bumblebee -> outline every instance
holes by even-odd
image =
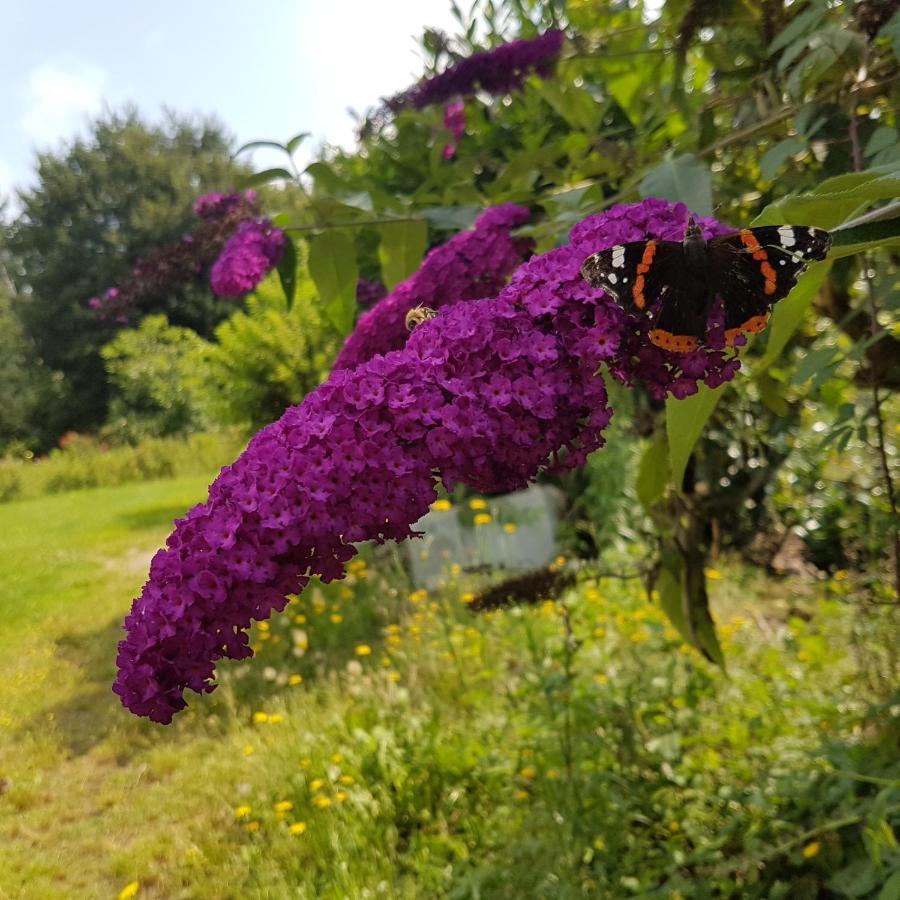
[[[411,331],[419,325],[435,317],[438,313],[433,309],[420,304],[407,312],[405,319],[406,328]]]

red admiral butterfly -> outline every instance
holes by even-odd
[[[587,257],[580,272],[591,285],[611,293],[624,307],[632,306],[653,316],[653,326],[648,334],[652,343],[671,352],[691,352],[703,342],[707,332],[709,314],[716,296],[721,296],[724,307],[726,343],[730,348],[741,333],[760,333],[767,325],[772,304],[786,296],[811,261],[824,259],[832,242],[828,232],[814,227],[785,225],[751,228],[706,240],[691,217],[683,242],[649,240],[615,246]]]

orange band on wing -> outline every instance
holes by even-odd
[[[645,279],[644,276],[649,270],[657,248],[656,242],[651,240],[645,246],[641,261],[638,265],[637,270],[637,277],[632,290],[633,299],[635,304],[639,309],[643,309],[646,304],[646,298],[644,294]]]
[[[770,312],[765,314],[752,317],[744,323],[738,327],[726,330],[725,335],[727,347],[733,347],[735,339],[742,333],[759,333],[765,329],[768,323],[770,316]]]
[[[742,242],[745,246],[752,254],[752,258],[756,261],[761,262],[761,271],[765,280],[764,287],[764,294],[769,295],[774,293],[776,289],[777,278],[775,270],[768,262],[767,252],[762,248],[752,231],[744,229],[739,232]]]
[[[649,331],[649,339],[654,345],[673,352],[686,353],[697,349],[698,345],[698,339],[692,336],[680,335],[676,335],[666,330],[657,328]]]

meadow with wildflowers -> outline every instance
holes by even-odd
[[[796,577],[779,584],[735,564],[707,572],[728,664],[727,676],[685,643],[637,583],[605,577],[590,566],[560,556],[551,567],[574,576],[558,596],[483,613],[470,610],[480,588],[451,561],[445,583],[431,591],[415,589],[389,548],[365,552],[350,562],[344,581],[313,585],[251,634],[254,661],[222,664],[219,689],[162,731],[107,701],[113,661],[107,651],[126,602],[175,509],[202,495],[205,479],[195,478],[75,492],[0,506],[8,550],[0,574],[3,591],[19,598],[16,615],[3,621],[0,643],[12,667],[0,690],[0,766],[4,815],[0,820],[0,896],[53,896],[230,897],[524,897],[642,896],[813,897],[821,883],[867,875],[841,874],[866,846],[877,846],[885,867],[898,855],[888,822],[896,813],[900,780],[893,743],[900,723],[900,708],[874,709],[896,669],[895,609],[855,610],[851,575],[839,573],[827,583]],[[53,593],[33,573],[50,544]],[[474,497],[472,515],[490,516],[490,502]]]

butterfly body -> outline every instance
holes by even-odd
[[[811,261],[824,259],[832,242],[828,232],[807,226],[780,225],[746,229],[707,240],[691,218],[682,241],[650,240],[618,245],[587,257],[582,266],[582,275],[591,285],[611,293],[624,308],[649,315],[653,323],[648,335],[653,344],[674,352],[690,352],[706,341],[709,317],[718,296],[723,302],[726,345],[733,346],[740,335],[764,330],[773,304],[786,296]]]

